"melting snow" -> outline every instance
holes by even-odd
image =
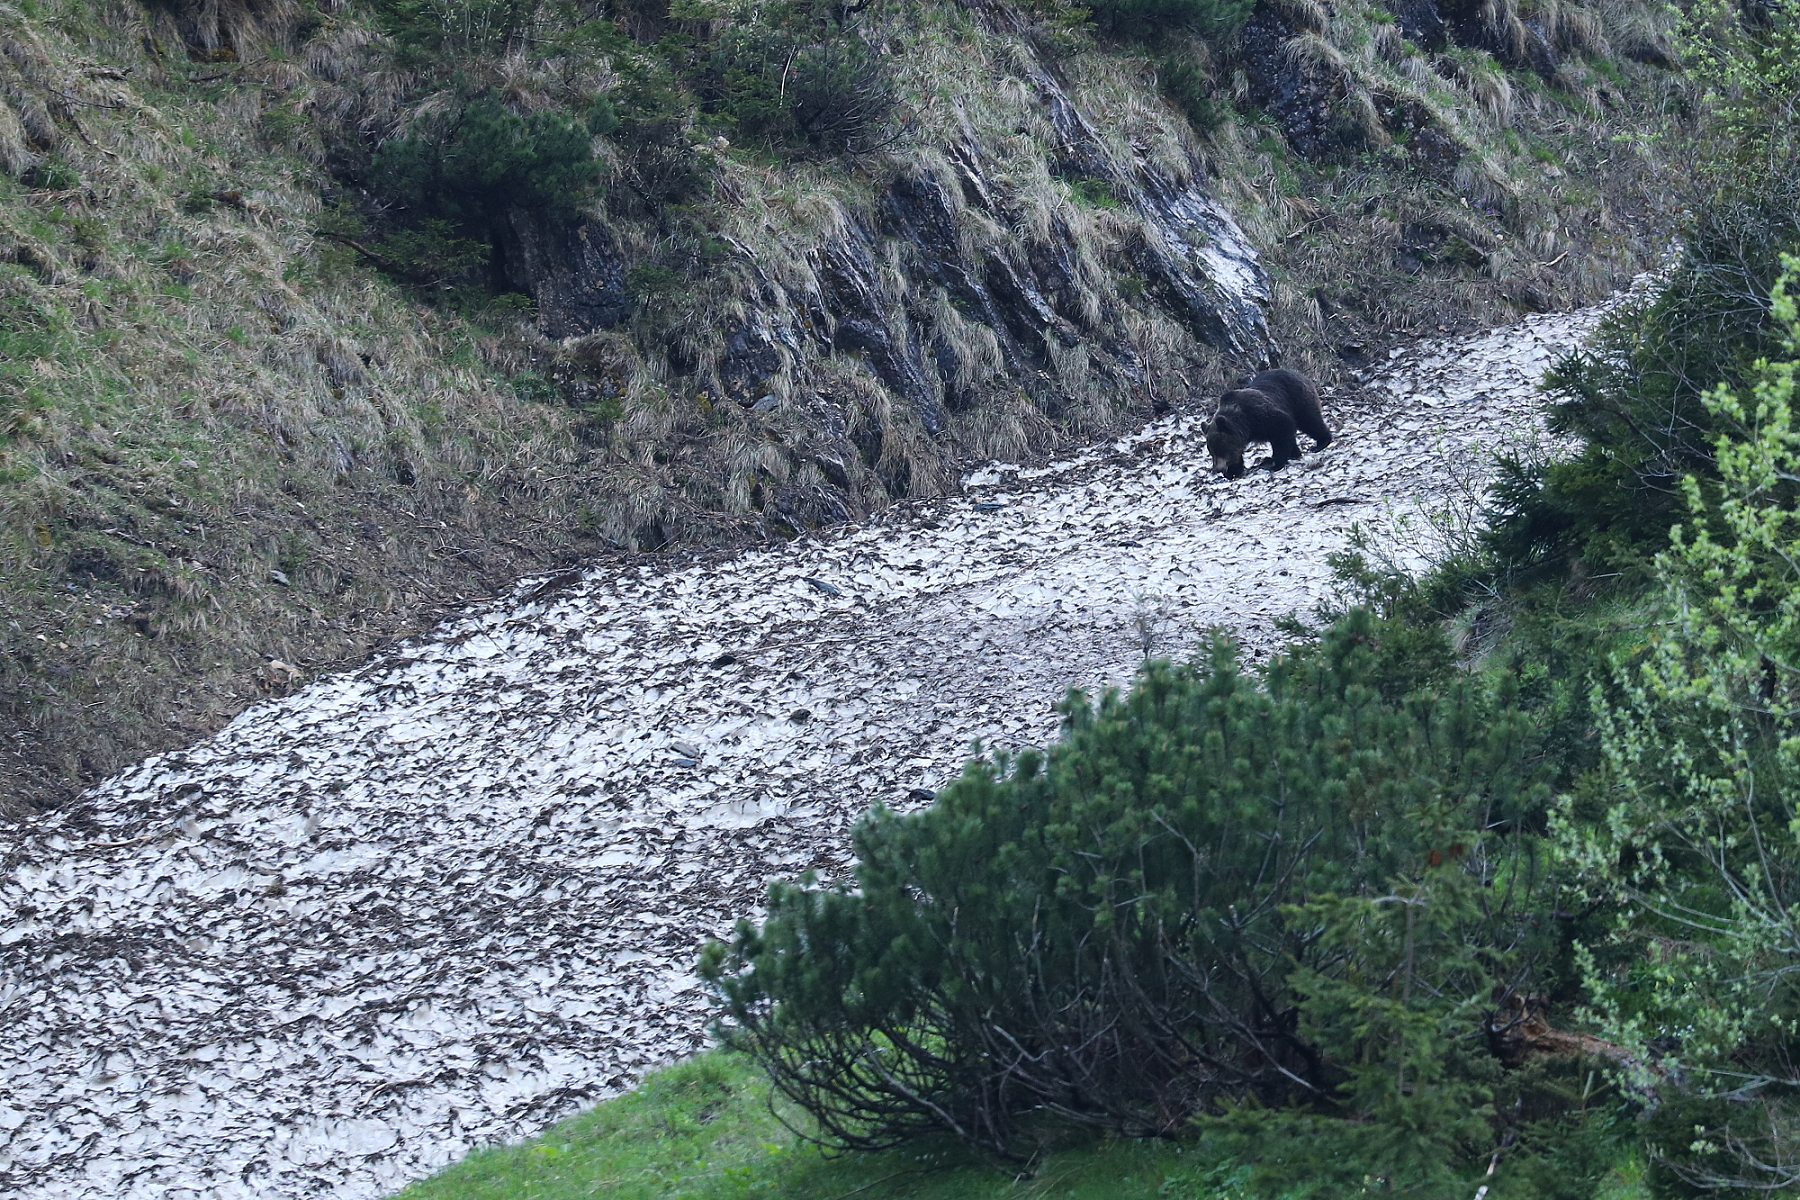
[[[1345,547],[1350,529],[1450,503],[1485,447],[1538,435],[1533,384],[1554,356],[1587,333],[1598,311],[1552,316],[1398,355],[1370,385],[1380,403],[1327,409],[1339,440],[1280,473],[1208,479],[1197,419],[1177,416],[1043,470],[992,464],[970,476],[967,496],[901,507],[866,525],[725,557],[596,567],[568,588],[539,595],[531,581],[381,661],[248,711],[207,743],[140,763],[33,830],[6,855],[0,891],[0,1029],[0,1193],[26,1200],[378,1197],[480,1145],[519,1137],[631,1083],[646,1067],[704,1045],[705,1004],[690,975],[698,945],[756,909],[770,878],[845,869],[847,827],[866,806],[953,778],[973,740],[1000,749],[1050,740],[1063,688],[1127,682],[1149,631],[1159,653],[1178,653],[1209,625],[1233,628],[1256,655],[1279,644],[1274,621],[1328,595],[1327,553]]]

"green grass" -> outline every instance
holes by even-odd
[[[973,1157],[953,1144],[935,1141],[884,1153],[831,1156],[785,1129],[770,1105],[770,1088],[756,1067],[740,1056],[715,1051],[653,1074],[639,1089],[558,1124],[527,1143],[485,1150],[400,1193],[401,1200],[559,1200],[577,1197],[698,1200],[763,1195],[800,1200],[1036,1200],[1130,1200],[1175,1195],[1197,1199],[1235,1195],[1201,1183],[1208,1179],[1229,1180],[1233,1170],[1220,1171],[1192,1146],[1110,1139],[1092,1141],[1047,1153],[1027,1180]]]
[[[1077,179],[1068,181],[1066,185],[1070,194],[1081,203],[1089,207],[1115,211],[1121,208],[1108,183],[1095,179]]]
[[[1203,1140],[1177,1142],[1098,1138],[1075,1140],[1045,1151],[1024,1176],[937,1138],[883,1153],[834,1155],[806,1142],[781,1123],[803,1124],[803,1114],[777,1100],[759,1069],[740,1055],[715,1050],[650,1075],[638,1089],[557,1124],[528,1142],[478,1151],[437,1175],[406,1187],[395,1200],[557,1200],[602,1197],[612,1200],[721,1200],[757,1195],[799,1200],[1278,1200],[1316,1195],[1257,1186],[1255,1164],[1229,1158]],[[1641,1165],[1629,1156],[1590,1193],[1592,1200],[1646,1200]],[[1490,1182],[1489,1200],[1562,1200],[1564,1191],[1547,1192],[1512,1171],[1503,1168]],[[1372,1176],[1371,1186],[1353,1194],[1392,1194],[1387,1182]],[[1270,1146],[1270,1158],[1279,1159],[1283,1148]]]

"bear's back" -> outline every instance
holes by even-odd
[[[1258,388],[1248,387],[1226,393],[1221,399],[1216,419],[1226,428],[1247,436],[1252,440],[1266,440],[1269,435],[1284,428],[1291,430],[1295,427],[1289,407],[1281,396]]]
[[[1271,398],[1283,407],[1297,429],[1307,434],[1322,445],[1332,440],[1332,435],[1324,423],[1318,390],[1308,378],[1290,369],[1279,368],[1260,372],[1245,385]]]

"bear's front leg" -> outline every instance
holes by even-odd
[[[1261,465],[1271,472],[1281,470],[1287,463],[1299,459],[1301,455],[1294,433],[1289,433],[1284,437],[1280,437],[1270,440],[1271,456]]]

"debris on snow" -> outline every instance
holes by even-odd
[[[1342,430],[1333,445],[1280,473],[1210,478],[1199,418],[1179,415],[1046,468],[994,463],[968,477],[969,496],[900,506],[880,519],[714,562],[608,566],[531,581],[384,659],[249,710],[211,740],[128,769],[25,834],[0,873],[0,1020],[0,1179],[18,1200],[381,1196],[480,1145],[517,1138],[630,1084],[648,1066],[702,1046],[707,1008],[691,974],[700,943],[757,910],[770,879],[846,869],[849,825],[876,799],[930,800],[977,741],[991,752],[1050,741],[1065,688],[1124,685],[1149,646],[1179,655],[1209,627],[1229,627],[1257,657],[1280,644],[1275,621],[1330,594],[1327,554],[1346,547],[1350,529],[1436,511],[1457,489],[1480,485],[1480,452],[1508,438],[1540,439],[1535,382],[1599,317],[1592,309],[1408,350],[1368,381],[1383,403],[1327,414]]]

